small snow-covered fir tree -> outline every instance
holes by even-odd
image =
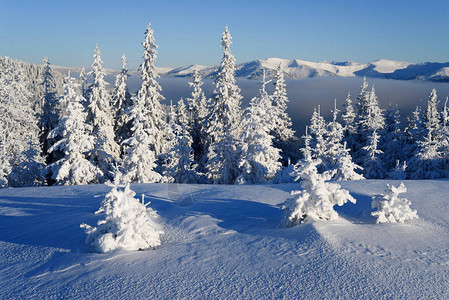
[[[116,141],[119,145],[126,139],[130,137],[130,128],[131,126],[129,118],[130,109],[132,105],[131,95],[128,90],[127,84],[127,80],[129,76],[128,71],[126,67],[127,60],[125,55],[122,55],[121,59],[122,63],[122,67],[120,73],[116,76],[115,80],[113,98],[113,104],[115,112],[115,120],[114,129],[115,133]]]
[[[428,132],[430,132],[432,136],[433,136],[436,131],[441,127],[441,121],[437,106],[439,102],[437,97],[437,93],[435,89],[433,89],[430,94],[429,97],[427,109],[425,117],[425,126]]]
[[[82,66],[79,75],[79,79],[81,83],[81,87],[82,95],[84,98],[88,98],[88,94],[87,79],[87,74],[84,66]]]
[[[90,73],[93,77],[93,82],[90,88],[90,96],[88,102],[88,116],[87,121],[92,127],[92,133],[95,139],[95,144],[92,152],[91,159],[94,164],[100,168],[106,179],[111,179],[113,175],[113,166],[119,162],[120,158],[120,146],[115,142],[114,123],[114,116],[111,105],[112,101],[112,97],[106,87],[107,84],[104,78],[106,74],[102,66],[101,53],[97,45],[95,50],[94,59],[92,66],[92,70]]]
[[[377,223],[401,223],[418,218],[417,211],[410,208],[411,202],[405,198],[399,198],[398,195],[407,191],[405,186],[402,182],[397,188],[393,185],[387,184],[386,194],[376,195],[372,197],[372,208],[377,210],[371,213],[375,217],[377,217]]]
[[[124,185],[117,181],[121,174],[117,174],[112,189],[105,197],[99,210],[95,214],[104,214],[104,219],[99,221],[96,228],[86,224],[81,224],[81,227],[85,229],[87,234],[86,243],[94,247],[98,252],[105,253],[118,249],[129,250],[143,250],[154,249],[162,243],[160,237],[163,233],[158,214],[149,206],[150,202],[144,204],[144,197],[142,194],[142,202],[135,198],[136,193],[131,189],[129,183]]]
[[[351,196],[347,190],[342,189],[339,184],[325,182],[332,177],[335,171],[319,174],[317,168],[320,163],[320,159],[305,159],[298,168],[298,172],[301,178],[301,191],[292,191],[292,198],[287,199],[281,206],[285,211],[286,223],[287,226],[293,226],[298,225],[311,219],[315,219],[334,220],[338,218],[337,212],[333,208],[335,204],[341,206],[348,201],[356,204],[356,200]]]
[[[236,180],[236,183],[243,184],[265,183],[273,179],[275,175],[279,170],[281,166],[280,160],[280,149],[273,147],[273,136],[269,134],[273,128],[272,117],[271,113],[273,110],[272,101],[265,89],[266,81],[264,77],[259,95],[251,100],[249,108],[243,118],[242,123],[243,132],[241,136],[240,160],[239,165],[241,169],[241,173]]]
[[[237,150],[241,131],[240,126],[242,112],[241,114],[240,103],[242,98],[239,87],[236,85],[235,74],[235,59],[230,50],[231,42],[231,36],[227,27],[226,27],[221,39],[221,44],[223,51],[223,58],[219,67],[215,83],[216,87],[212,101],[210,113],[208,117],[208,125],[207,132],[209,133],[211,142],[207,156],[208,160],[206,167],[209,178],[211,182],[225,184],[234,183],[239,173],[238,163],[239,159]]]
[[[103,175],[100,169],[93,165],[86,157],[94,147],[94,138],[90,135],[91,129],[90,125],[86,123],[87,114],[84,110],[83,104],[81,104],[83,97],[76,92],[77,84],[75,84],[69,74],[65,84],[65,92],[62,103],[66,104],[66,115],[61,118],[58,125],[49,135],[54,136],[59,135],[63,137],[49,149],[49,153],[59,149],[65,154],[62,158],[47,166],[47,172],[50,172],[52,178],[59,185],[74,185],[87,184],[98,181]]]
[[[326,148],[325,141],[325,136],[327,135],[326,124],[323,116],[321,116],[320,110],[320,106],[315,107],[312,115],[309,128],[310,132],[310,148],[312,151],[312,157],[316,158],[320,158],[324,156]]]
[[[357,115],[354,108],[353,103],[350,92],[349,91],[344,105],[345,111],[346,112],[342,115],[342,119],[344,123],[344,129],[346,134],[346,138],[352,135],[356,132],[356,119]]]
[[[382,160],[379,157],[383,152],[378,148],[379,136],[375,130],[368,138],[367,145],[361,149],[365,151],[365,155],[363,161],[362,168],[363,166],[365,178],[372,179],[382,179],[385,175],[385,171]]]
[[[391,171],[387,173],[387,178],[395,180],[405,180],[407,176],[407,166],[408,168],[406,161],[402,162],[402,163],[398,160],[397,160],[395,168],[391,170]]]

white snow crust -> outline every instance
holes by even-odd
[[[43,187],[35,188],[0,189],[0,299],[125,299],[300,299],[448,299],[449,266],[449,180],[406,181],[407,191],[404,195],[411,203],[411,208],[417,210],[420,218],[408,224],[376,224],[376,218],[372,216],[371,197],[384,192],[386,183],[398,186],[400,181],[366,180],[339,182],[358,202],[334,207],[340,217],[334,221],[313,220],[291,228],[282,228],[284,213],[276,206],[290,197],[290,191],[301,189],[298,183],[270,185],[233,186],[219,185],[135,184],[131,186],[139,200],[143,193],[164,224],[164,233],[161,237],[161,245],[154,250],[142,251],[115,250],[105,254],[96,253],[84,243],[86,236],[81,223],[94,224],[105,216],[94,214],[111,187],[103,185]]]

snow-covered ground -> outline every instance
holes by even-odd
[[[449,181],[406,181],[407,193],[400,195],[412,201],[411,208],[417,209],[420,219],[410,224],[375,224],[375,220],[371,215],[371,194],[383,192],[388,181],[367,180],[341,183],[357,200],[357,204],[348,203],[337,209],[342,219],[335,221],[317,221],[290,228],[282,228],[283,213],[276,205],[288,198],[292,189],[298,189],[300,184],[238,186],[155,184],[134,184],[132,188],[140,199],[142,192],[163,219],[165,233],[160,247],[151,251],[117,251],[107,254],[93,253],[84,243],[86,235],[79,225],[84,222],[93,225],[103,216],[94,215],[105,195],[111,188],[104,185],[0,189],[0,299],[59,298],[83,299],[92,298],[171,299],[175,298],[268,299],[275,298],[334,299],[338,298],[351,299],[449,299]]]

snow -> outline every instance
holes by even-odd
[[[142,192],[165,224],[161,247],[147,251],[129,251],[119,250],[105,254],[93,253],[84,242],[86,236],[79,223],[94,224],[103,217],[94,214],[111,188],[104,185],[9,188],[0,190],[0,298],[68,298],[75,299],[98,298],[203,298],[309,298],[321,299],[350,298],[402,299],[419,298],[448,299],[447,283],[449,279],[449,204],[447,197],[449,180],[406,181],[407,192],[402,194],[418,212],[420,219],[408,224],[375,224],[375,218],[371,216],[371,195],[383,193],[387,183],[397,186],[400,181],[367,180],[338,182],[358,200],[356,204],[348,203],[341,207],[334,207],[341,217],[334,221],[313,221],[290,228],[282,228],[283,212],[275,206],[290,197],[290,191],[299,189],[299,183],[246,186],[157,184],[134,184],[130,187],[137,193],[136,198],[141,198]]]
[[[373,65],[375,66],[374,70],[380,73],[392,73],[398,70],[404,69],[413,64],[411,63],[400,61],[395,61],[383,59],[379,59],[369,64],[369,65]]]

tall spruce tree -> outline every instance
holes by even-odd
[[[231,36],[227,27],[226,27],[221,39],[221,46],[223,50],[223,58],[219,67],[215,83],[216,88],[213,96],[207,132],[210,134],[210,145],[208,155],[207,170],[211,182],[216,183],[233,183],[238,175],[238,163],[239,159],[237,151],[238,145],[238,140],[241,132],[239,127],[241,120],[241,112],[240,103],[242,98],[239,87],[236,85],[235,74],[235,59],[231,52]]]
[[[272,96],[273,108],[273,119],[274,127],[270,133],[274,138],[273,145],[277,148],[281,150],[282,164],[286,166],[288,163],[289,159],[293,158],[296,162],[298,155],[295,150],[297,145],[297,140],[294,136],[295,131],[291,129],[292,125],[291,119],[287,112],[287,105],[289,101],[287,95],[286,87],[283,70],[280,63],[277,69],[274,77],[275,81],[275,90]]]
[[[155,62],[157,57],[157,47],[154,36],[154,32],[151,28],[151,23],[149,23],[145,33],[145,41],[141,44],[144,48],[143,58],[143,62],[140,67],[142,84],[135,99],[134,108],[132,109],[141,109],[145,111],[145,115],[143,112],[135,112],[131,114],[134,116],[139,116],[139,120],[133,120],[133,122],[141,122],[142,130],[146,131],[146,135],[150,136],[151,142],[149,146],[156,156],[156,157],[168,151],[166,144],[165,128],[166,124],[166,115],[160,102],[165,99],[160,93],[162,89],[157,80],[159,77],[155,66]]]
[[[49,164],[55,161],[55,157],[53,157],[52,153],[49,153],[48,150],[57,140],[49,138],[49,133],[57,126],[59,117],[59,103],[58,98],[56,95],[56,87],[54,79],[48,58],[44,58],[43,63],[44,61],[43,79],[42,83],[43,89],[43,95],[40,106],[40,121],[39,119],[40,133],[39,140],[42,146],[42,153],[46,159],[46,163]]]
[[[120,157],[120,146],[115,142],[114,123],[114,115],[112,109],[112,98],[106,87],[108,83],[104,79],[106,74],[102,65],[101,54],[100,50],[97,45],[95,50],[94,59],[92,66],[92,70],[90,73],[93,77],[93,82],[90,88],[90,97],[88,101],[88,117],[87,121],[92,127],[92,133],[95,139],[95,146],[92,152],[91,158],[93,163],[100,168],[104,175],[106,180],[112,180],[113,178],[115,165],[119,163]]]
[[[198,70],[196,68],[193,75],[193,81],[188,83],[193,89],[191,97],[186,99],[189,113],[188,118],[188,125],[190,134],[192,138],[192,146],[194,153],[194,159],[200,172],[205,172],[204,166],[206,158],[208,143],[206,128],[206,118],[208,114],[208,103],[201,85],[203,85],[202,78]]]

